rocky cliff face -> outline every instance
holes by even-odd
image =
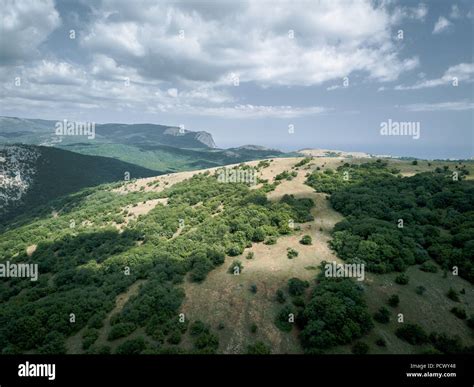
[[[210,148],[216,148],[216,145],[211,134],[207,132],[203,131],[199,131],[201,132],[195,132],[194,131],[196,140],[197,140],[204,144]]]
[[[38,151],[29,147],[19,146],[9,146],[0,149],[0,214],[6,211],[7,207],[18,204],[33,183],[36,172],[36,162],[40,155]]]

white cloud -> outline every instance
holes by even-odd
[[[428,80],[424,79],[418,82],[413,85],[398,85],[393,89],[398,90],[413,90],[436,87],[439,86],[453,85],[453,83],[456,79],[458,85],[464,82],[469,83],[473,81],[474,73],[474,63],[462,63],[451,67],[446,70],[442,77]]]
[[[455,3],[451,8],[450,18],[453,19],[458,19],[462,16],[461,15],[459,8]]]
[[[346,1],[300,2],[291,3],[279,2],[272,3],[272,12],[268,12],[268,2],[246,2],[214,8],[198,3],[186,3],[166,2],[159,6],[147,0],[140,5],[122,1],[114,2],[105,1],[100,10],[104,16],[92,23],[81,41],[83,47],[111,57],[118,63],[135,68],[140,75],[146,78],[175,82],[202,82],[220,84],[227,83],[230,73],[240,73],[240,82],[256,82],[262,85],[316,85],[358,71],[365,72],[369,77],[383,81],[395,80],[402,72],[410,70],[418,65],[417,58],[400,59],[391,38],[392,20],[384,4],[377,6],[368,0],[347,3]],[[410,12],[413,18],[424,18],[426,7],[421,5]],[[294,40],[289,38],[288,30],[293,30],[295,34]]]
[[[273,118],[294,118],[320,114],[332,110],[330,109],[318,106],[303,107],[281,106],[274,106],[254,105],[250,104],[221,107],[192,106],[190,105],[163,105],[157,105],[157,111],[162,112],[167,112],[217,117],[235,119],[235,118],[242,119]]]
[[[55,62],[43,60],[40,64],[30,69],[28,72],[27,78],[32,82],[40,84],[59,85],[71,85],[84,84],[86,81],[85,76],[85,72],[79,68],[76,68],[69,63],[63,62]]]
[[[38,46],[46,40],[51,32],[59,26],[61,22],[59,14],[56,10],[52,0],[36,1],[38,0],[24,0],[20,1],[8,0],[0,0],[0,7],[2,14],[2,20],[0,24],[0,35],[2,43],[0,53],[0,64],[9,65],[16,64],[32,57],[38,53]]]
[[[449,20],[442,16],[441,15],[435,24],[432,33],[434,34],[438,34],[442,32],[447,30],[452,24]]]
[[[468,101],[455,101],[453,102],[429,103],[424,103],[405,105],[400,106],[408,111],[417,112],[422,112],[445,111],[455,111],[474,110],[474,102]]]

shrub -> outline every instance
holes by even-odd
[[[408,284],[409,280],[409,276],[404,273],[400,273],[402,274],[397,275],[395,279],[395,281],[397,284],[404,285]]]
[[[415,290],[418,295],[423,295],[425,293],[426,289],[425,287],[420,285],[421,286],[417,286],[416,290]]]
[[[376,345],[381,347],[385,347],[386,345],[386,340],[383,338],[381,337],[376,340]]]
[[[228,270],[228,273],[235,275],[237,275],[241,273],[243,269],[243,264],[238,260],[234,260],[230,266]]]
[[[250,291],[254,294],[258,293],[257,292],[257,286],[256,284],[252,284],[250,287]]]
[[[146,347],[146,345],[143,337],[136,337],[138,338],[128,340],[118,346],[116,350],[116,354],[127,355],[136,355],[141,353]]]
[[[210,333],[204,333],[200,335],[199,335],[195,341],[194,345],[197,350],[202,353],[213,353],[217,350],[219,345],[219,341],[218,337]]]
[[[265,245],[273,245],[277,243],[277,238],[272,236],[270,237],[268,237],[264,242]]]
[[[94,328],[99,329],[103,327],[103,320],[104,320],[106,316],[106,312],[105,314],[104,310],[93,315],[89,320],[87,326],[90,328]]]
[[[400,300],[398,295],[394,294],[389,297],[388,302],[389,306],[393,307],[397,307],[399,304]]]
[[[281,331],[285,332],[289,332],[291,331],[293,327],[293,323],[290,322],[290,315],[293,313],[291,308],[289,306],[285,306],[278,314],[275,320],[275,324]]]
[[[246,259],[250,260],[254,258],[254,252],[248,252],[247,256],[246,254]]]
[[[464,319],[463,320],[467,318],[467,314],[465,310],[463,308],[457,307],[453,307],[450,311],[457,317],[460,319]]]
[[[307,245],[311,245],[312,243],[312,237],[309,235],[305,235],[301,238],[300,243],[300,244]]]
[[[422,265],[421,263],[420,270],[421,270],[425,272],[435,273],[438,272],[438,269],[436,265],[431,262],[427,261],[425,261]]]
[[[303,297],[299,296],[295,297],[292,300],[293,305],[294,305],[298,307],[304,307],[305,305],[305,301]]]
[[[131,323],[119,323],[112,326],[107,339],[110,341],[123,337],[130,335],[136,328],[135,324]]]
[[[282,289],[278,289],[276,293],[276,297],[277,301],[281,304],[285,303],[286,299],[284,292]]]
[[[182,338],[182,336],[180,332],[179,331],[175,331],[171,333],[167,340],[168,343],[171,344],[176,345],[180,343]]]
[[[367,354],[369,350],[369,346],[366,343],[362,342],[357,342],[353,345],[352,349],[352,353],[360,355]]]
[[[270,348],[260,341],[257,341],[256,343],[247,347],[247,354],[252,355],[267,355],[271,353]]]
[[[291,248],[289,248],[287,252],[287,257],[290,259],[292,259],[298,256],[299,253],[295,250]]]
[[[419,325],[410,323],[406,323],[401,327],[396,330],[396,336],[401,339],[413,345],[418,345],[426,343],[429,341],[428,336],[424,330]]]
[[[82,348],[85,350],[89,349],[93,343],[98,339],[99,333],[97,329],[93,328],[86,328],[88,329],[84,330],[83,335]]]
[[[375,320],[380,323],[385,324],[389,323],[390,319],[390,313],[388,309],[382,306],[374,315],[374,320]]]
[[[460,301],[458,293],[455,289],[451,288],[450,288],[447,293],[447,297],[456,302],[458,302]]]
[[[190,334],[193,336],[197,336],[204,333],[208,333],[210,331],[209,330],[208,326],[201,321],[200,320],[196,320],[198,321],[193,322],[190,327]]]
[[[289,280],[288,281],[288,291],[291,296],[299,296],[303,295],[305,291],[309,286],[309,285],[308,281],[304,281],[294,277]]]
[[[467,324],[470,328],[474,330],[474,315],[471,315],[467,320]]]
[[[257,325],[254,322],[252,325],[251,323],[250,329],[251,333],[256,333],[258,329]]]

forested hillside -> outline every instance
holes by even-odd
[[[37,207],[63,195],[77,191],[83,188],[125,179],[152,176],[161,174],[142,167],[110,158],[95,156],[88,156],[50,147],[41,147],[29,145],[15,145],[0,148],[0,157],[4,160],[0,164],[0,174],[4,177],[0,182],[0,225],[18,215],[29,211],[33,213]]]
[[[287,198],[278,203],[267,202],[264,188],[251,191],[244,183],[220,184],[214,176],[201,174],[160,192],[132,192],[125,194],[110,191],[119,184],[87,189],[51,203],[59,212],[54,217],[45,209],[34,219],[24,217],[15,227],[6,228],[0,237],[1,261],[38,263],[40,274],[37,283],[15,278],[1,282],[0,295],[2,306],[0,313],[0,347],[3,353],[15,353],[29,351],[36,353],[65,353],[65,339],[80,331],[83,338],[83,348],[89,352],[108,352],[111,348],[105,343],[94,345],[106,314],[112,310],[116,296],[140,278],[147,281],[121,312],[111,317],[109,341],[126,336],[135,331],[143,332],[116,349],[117,353],[160,353],[180,342],[181,334],[186,331],[189,320],[180,321],[179,308],[184,295],[180,285],[188,274],[191,281],[203,281],[209,271],[223,263],[225,255],[236,256],[252,243],[292,232],[288,225],[290,219],[305,221],[312,201]],[[208,329],[197,324],[191,326],[195,352],[212,352],[216,350],[215,338]],[[146,215],[140,216],[123,231],[120,227],[126,220],[128,211],[123,209],[129,205],[130,211],[148,201],[167,198],[166,203],[159,204]]]
[[[327,170],[323,173],[314,173],[308,179],[308,183],[318,191],[332,193],[330,200],[333,207],[347,218],[335,226],[333,240],[331,244],[341,258],[349,262],[357,262],[366,264],[368,270],[378,273],[397,271],[402,272],[410,265],[423,263],[432,257],[445,271],[452,271],[455,266],[459,269],[459,275],[474,283],[474,183],[463,179],[468,172],[463,166],[454,170],[442,169],[405,178],[397,176],[397,170],[388,171],[386,163],[380,162],[357,165],[345,165],[338,167],[337,171]]]

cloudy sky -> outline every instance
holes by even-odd
[[[455,157],[469,158],[474,155],[473,123],[474,119],[473,4],[470,0],[448,1],[323,1],[234,1],[26,0],[0,0],[2,16],[0,44],[1,115],[60,120],[64,119],[97,122],[154,123],[210,131],[219,147],[256,144],[288,150],[310,147],[366,151],[381,154],[408,155],[433,158]],[[420,124],[420,137],[380,134],[381,124],[391,122]]]

